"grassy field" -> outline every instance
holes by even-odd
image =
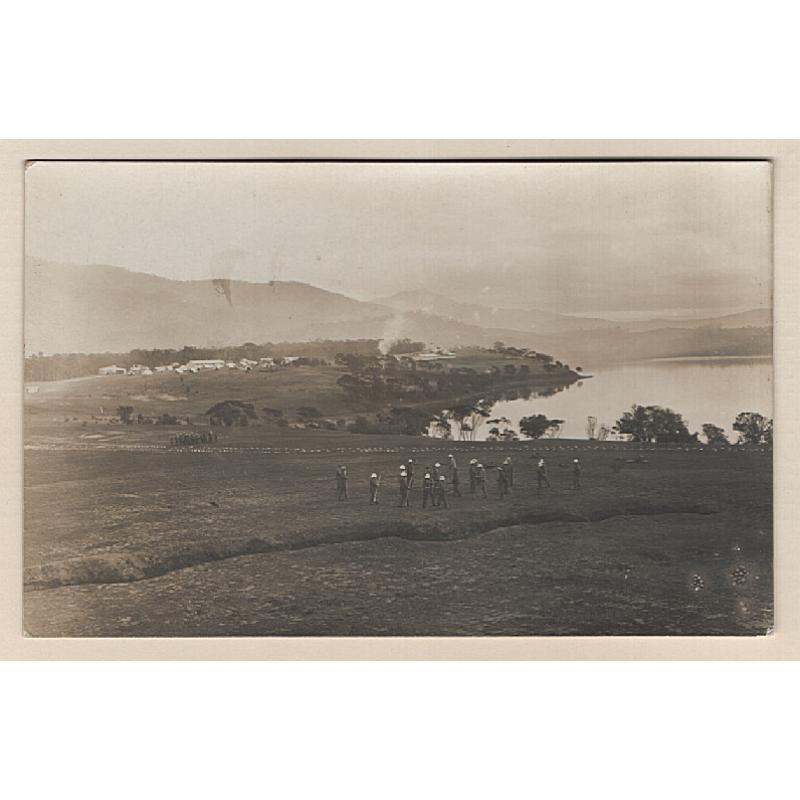
[[[326,416],[334,417],[353,412],[352,403],[335,381],[344,371],[335,367],[308,367],[303,366],[271,372],[212,371],[183,375],[168,373],[149,376],[135,375],[98,376],[64,381],[38,383],[38,393],[26,396],[26,413],[29,426],[35,429],[40,423],[51,426],[53,422],[76,416],[81,422],[94,416],[112,416],[119,405],[132,405],[137,413],[154,416],[166,413],[176,416],[205,419],[205,412],[218,401],[229,399],[254,403],[259,413],[264,406],[285,410],[290,416],[300,406],[315,406]]]
[[[498,445],[314,431],[282,431],[265,427],[225,430],[217,444],[192,450],[164,446],[170,430],[151,426],[86,426],[62,418],[85,413],[87,400],[121,403],[111,386],[145,378],[85,380],[79,392],[28,398],[25,465],[25,621],[27,633],[40,636],[359,635],[749,634],[766,632],[772,625],[771,453],[739,449],[644,450],[632,445],[554,441]],[[422,509],[418,488],[409,509],[397,508],[396,476],[401,462],[412,456],[420,466],[456,453],[463,474],[470,456],[492,465],[511,454],[517,482],[511,496],[501,501],[492,478],[488,498],[450,496],[450,509]],[[303,381],[302,403],[335,415],[338,399]],[[273,387],[295,375],[287,373],[242,375],[242,399],[254,396],[253,386]],[[337,462],[349,465],[351,500],[336,502],[334,472]],[[533,465],[537,454],[547,458],[552,489],[537,490]],[[373,470],[384,475],[380,506],[368,505],[367,477]],[[583,489],[571,489],[570,464],[575,455],[583,461]],[[213,393],[211,374],[196,382],[198,409]]]

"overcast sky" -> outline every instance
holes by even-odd
[[[55,263],[109,264],[177,279],[232,278],[251,281],[296,280],[364,299],[420,288],[491,305],[530,305],[571,313],[713,313],[769,305],[771,295],[770,170],[764,162],[535,164],[117,163],[36,162],[26,174],[26,255]]]

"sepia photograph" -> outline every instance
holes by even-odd
[[[368,160],[160,161],[30,160],[25,169],[24,377],[24,630],[27,637],[306,637],[765,636],[773,631],[773,277],[772,164],[766,160]]]

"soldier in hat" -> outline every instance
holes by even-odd
[[[451,479],[452,479],[453,471],[457,469],[457,463],[454,455],[452,453],[448,455],[448,465]]]
[[[500,499],[503,499],[509,491],[509,481],[504,466],[497,466],[497,478],[499,495]]]
[[[337,499],[340,501],[348,499],[348,482],[347,469],[345,465],[340,465],[337,469],[336,473],[337,487]]]
[[[438,506],[442,505],[446,508],[448,508],[448,504],[446,496],[446,479],[444,475],[441,475],[434,485],[434,505]]]
[[[469,491],[472,495],[476,492],[477,480],[477,460],[473,458],[469,463]]]
[[[399,479],[400,499],[399,507],[409,507],[409,492],[408,477],[404,467],[401,470]]]
[[[476,466],[476,488],[480,489],[483,498],[488,498],[486,487],[486,472],[484,467],[480,462]]]
[[[503,463],[503,469],[506,475],[509,489],[514,486],[513,467],[511,457],[506,457]]]
[[[409,458],[407,462],[406,468],[407,478],[408,478],[409,490],[413,488],[414,480],[414,470],[413,459]]]
[[[378,504],[378,492],[380,481],[378,474],[373,472],[370,478],[370,504]]]
[[[433,503],[433,482],[430,473],[426,472],[423,479],[422,490],[423,488],[423,508],[426,508],[429,500]]]
[[[438,481],[440,476],[441,465],[439,462],[435,462],[431,475],[434,482],[434,486],[438,485]]]
[[[573,461],[572,477],[573,481],[573,489],[581,489],[581,465],[579,459],[575,458]]]
[[[461,497],[460,486],[459,471],[457,466],[454,463],[451,467],[451,473],[452,489],[454,496]]]
[[[540,490],[544,484],[547,488],[551,488],[547,474],[545,462],[543,458],[540,458],[537,465],[537,481],[538,487]]]

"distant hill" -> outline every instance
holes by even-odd
[[[616,323],[604,319],[575,317],[539,309],[505,308],[493,308],[482,304],[458,302],[438,293],[419,290],[410,290],[377,299],[373,302],[401,311],[421,311],[429,314],[459,321],[467,325],[548,334],[570,331],[616,327]]]
[[[627,329],[634,332],[672,328],[694,329],[711,327],[724,329],[754,327],[770,327],[772,323],[772,308],[760,308],[711,318],[691,319],[658,319],[636,322],[628,322],[624,324]]]
[[[313,323],[309,327],[315,338],[334,339],[368,338],[384,340],[388,343],[396,339],[405,338],[446,347],[454,347],[470,345],[490,346],[499,341],[519,347],[533,347],[539,338],[534,334],[506,328],[492,328],[467,324],[454,319],[439,316],[421,311],[391,313],[367,319],[353,319],[346,322],[326,323]]]
[[[25,347],[27,353],[126,351],[135,348],[178,347],[188,344],[203,346],[238,344],[249,341],[305,340],[315,325],[388,315],[387,309],[301,283],[289,282],[253,283],[230,281],[229,285],[216,285],[211,281],[177,281],[109,266],[81,266],[32,263],[26,271]],[[229,289],[230,301],[223,292]]]
[[[631,331],[625,328],[618,328],[575,333],[543,338],[538,341],[537,348],[549,352],[557,353],[558,357],[574,366],[579,365],[590,369],[595,366],[625,363],[650,359],[695,356],[735,356],[742,357],[772,355],[772,327],[758,327],[730,328],[722,326],[709,326],[695,328],[663,328],[641,331]]]
[[[25,354],[126,352],[135,349],[230,346],[251,342],[311,341],[317,339],[379,339],[387,344],[400,337],[448,347],[463,345],[492,345],[495,341],[548,353],[571,364],[584,366],[687,355],[769,355],[772,349],[771,309],[761,309],[701,320],[657,320],[624,324],[596,318],[579,318],[537,309],[493,309],[474,303],[459,303],[437,292],[404,292],[372,302],[364,302],[299,282],[178,281],[104,265],[75,266],[32,262],[26,270]]]

